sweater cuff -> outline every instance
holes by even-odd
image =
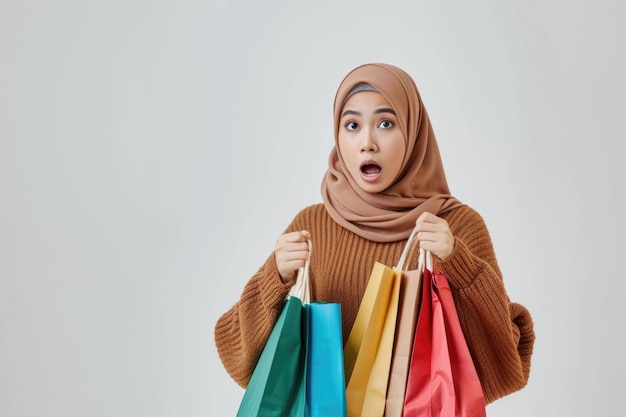
[[[482,270],[481,265],[477,262],[464,242],[456,238],[453,253],[444,260],[434,259],[434,266],[438,268],[446,277],[450,285],[454,288],[459,289],[469,287]]]

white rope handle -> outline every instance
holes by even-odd
[[[414,228],[409,237],[406,243],[402,253],[398,262],[395,268],[393,269],[400,270],[404,270],[406,267],[407,260],[408,254],[417,234],[417,228]]]
[[[397,265],[394,269],[399,270],[406,270],[408,262],[408,254],[412,246],[417,234],[417,228],[414,228],[409,237],[406,243]],[[418,265],[417,269],[422,272],[425,268],[432,271],[432,256],[430,251],[425,251],[420,247],[418,257]]]
[[[432,255],[430,251],[425,251],[421,249],[420,248],[420,253],[421,255],[424,251],[425,253],[425,258],[424,267],[430,271],[432,272],[433,270],[433,266]]]

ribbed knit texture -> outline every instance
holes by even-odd
[[[522,305],[509,302],[487,229],[480,215],[468,206],[462,206],[443,215],[456,239],[453,253],[445,261],[435,260],[435,267],[447,277],[450,284],[461,324],[488,403],[524,387],[528,380],[534,341],[533,323],[529,313]],[[333,221],[321,203],[306,208],[298,214],[286,231],[308,230],[311,234],[313,249],[310,268],[311,292],[312,300],[341,303],[344,342],[354,322],[373,265],[377,261],[391,267],[396,266],[406,240],[388,243],[372,242],[350,232]],[[239,301],[218,320],[215,329],[215,341],[222,362],[233,379],[243,387],[247,385],[260,354],[283,305],[291,283],[282,283],[272,253],[267,261],[248,282]],[[417,268],[417,254],[413,253],[407,270]]]

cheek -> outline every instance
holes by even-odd
[[[395,166],[396,165],[399,169],[401,166],[403,162],[405,153],[406,153],[406,147],[402,138],[400,141],[398,141],[394,142],[394,145],[391,150],[393,155],[394,161],[393,160]]]
[[[355,153],[353,147],[351,147],[349,142],[338,140],[338,149],[340,157],[343,161],[346,167],[350,171],[354,171],[355,169],[359,169],[359,163],[355,161]]]
[[[345,144],[345,140],[344,141],[340,134],[339,138],[338,136],[337,144],[337,148],[340,154],[343,155],[346,147]]]
[[[352,150],[349,141],[345,140],[340,136],[338,139],[338,145],[337,143],[338,150],[340,154],[344,160],[351,157],[352,153]]]

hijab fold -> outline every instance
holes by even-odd
[[[334,126],[335,144],[329,156],[329,165],[321,186],[322,199],[329,214],[339,224],[358,235],[370,240],[380,242],[390,242],[406,239],[415,226],[416,219],[425,211],[439,215],[462,205],[449,191],[436,139],[427,113],[413,79],[403,70],[388,64],[365,64],[354,69],[344,78],[337,91],[334,104]],[[379,193],[369,193],[362,190],[352,178],[340,154],[337,142],[341,112],[347,96],[355,86],[363,83],[369,84],[384,96],[396,113],[405,141],[405,153],[401,169],[397,177],[387,189]]]

